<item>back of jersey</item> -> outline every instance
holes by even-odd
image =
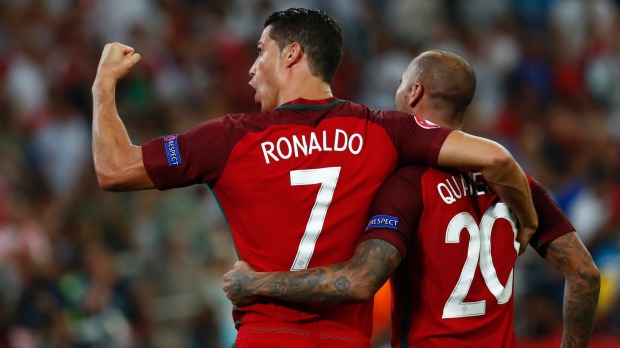
[[[368,122],[369,115],[360,115],[360,111],[343,105],[312,109],[305,105],[288,105],[269,113],[245,116],[239,123],[249,128],[256,122],[256,130],[246,132],[236,143],[227,159],[227,163],[213,187],[231,228],[241,258],[251,263],[257,271],[278,271],[299,270],[326,264],[336,259],[347,258],[352,254],[356,236],[364,229],[365,215],[374,193],[385,179],[394,169],[398,157],[391,140],[383,128]]]
[[[374,112],[357,104],[344,102],[331,106],[286,105],[267,114],[255,115],[259,124],[271,124],[266,129],[246,133],[235,145],[222,172],[213,189],[221,204],[232,231],[240,257],[259,271],[284,271],[305,269],[344,261],[350,258],[367,221],[367,212],[375,193],[384,181],[394,170],[399,159],[399,151],[389,128],[406,128],[406,126],[376,120]],[[302,325],[306,328],[313,326],[340,331],[354,331],[369,337],[372,323],[372,301],[335,307],[315,306],[260,300],[256,305],[240,308],[238,312],[241,325],[274,322]],[[418,127],[421,133],[437,134],[437,130]],[[402,120],[411,125],[417,125],[411,116],[404,116]],[[414,146],[426,156],[423,145]],[[247,120],[242,123],[246,126],[252,122]],[[421,134],[418,141],[423,142]]]
[[[351,257],[358,239],[366,224],[368,208],[378,188],[394,170],[399,161],[435,165],[439,150],[450,131],[429,125],[406,114],[389,111],[373,111],[362,105],[332,98],[318,101],[299,99],[268,112],[256,114],[232,114],[206,122],[182,134],[153,140],[142,146],[146,169],[156,186],[161,189],[208,182],[218,200],[230,227],[240,259],[247,262],[258,271],[288,271],[327,265],[344,261]],[[367,342],[371,332],[372,318],[372,301],[336,307],[302,305],[275,301],[259,300],[255,304],[237,309],[234,313],[240,335],[252,325],[258,334],[292,332],[303,336],[310,335],[336,337],[335,332],[349,332],[364,338],[360,341]],[[267,323],[271,326],[255,328]]]
[[[392,279],[393,294],[395,303],[393,315],[393,342],[396,346],[437,347],[515,347],[513,324],[513,269],[518,250],[516,220],[507,207],[487,185],[480,173],[463,173],[456,171],[442,171],[430,168],[420,171],[420,189],[424,207],[405,259]]]

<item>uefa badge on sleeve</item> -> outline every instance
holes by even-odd
[[[178,142],[178,137],[175,133],[175,135],[169,135],[164,137],[164,143],[169,167],[178,166],[182,164],[182,161],[179,149]]]
[[[399,219],[398,217],[386,215],[374,215],[370,220],[367,226],[366,230],[377,228],[384,228],[398,230]]]

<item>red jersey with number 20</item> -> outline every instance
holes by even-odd
[[[349,259],[367,222],[367,211],[378,188],[400,163],[428,165],[436,165],[439,151],[450,130],[440,128],[406,114],[393,111],[375,111],[358,104],[332,98],[314,101],[300,99],[265,113],[230,115],[203,123],[185,133],[152,140],[143,146],[144,165],[157,188],[163,189],[207,182],[216,195],[230,227],[240,258],[259,271],[286,271],[328,265]],[[238,338],[250,335],[292,335],[340,345],[368,346],[372,322],[372,301],[335,307],[293,304],[284,302],[260,300],[253,305],[235,309],[235,317],[239,332]]]
[[[401,254],[403,261],[391,279],[392,293],[392,347],[496,347],[507,348],[516,347],[513,325],[513,270],[518,251],[516,219],[484,181],[481,174],[407,166],[390,177],[379,191],[370,211],[372,217],[363,239],[383,239],[393,244]],[[539,252],[549,241],[575,230],[541,185],[530,179],[533,200],[539,216],[539,228],[530,242]]]

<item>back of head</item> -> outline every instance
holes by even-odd
[[[452,108],[455,114],[462,116],[471,102],[475,91],[476,83],[476,78],[474,70],[470,63],[461,56],[453,52],[442,50],[432,50],[423,53],[414,60],[412,66],[414,70],[414,79],[424,85],[425,91],[429,98],[433,99],[438,103],[443,103]]]
[[[310,71],[315,76],[320,76],[326,83],[331,83],[339,65],[343,54],[342,32],[338,23],[324,11],[313,9],[295,8],[273,13],[265,22],[264,27],[271,26],[269,36],[277,43],[280,50],[295,42],[299,43],[307,57]]]

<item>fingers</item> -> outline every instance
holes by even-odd
[[[236,305],[236,301],[235,297],[231,291],[228,290],[232,289],[230,287],[231,283],[228,278],[229,278],[229,273],[233,271],[231,271],[227,273],[224,276],[225,283],[222,289],[226,294],[227,298],[234,304]]]
[[[520,228],[517,237],[518,242],[520,243],[518,255],[522,255],[525,251],[527,247],[528,243],[533,236],[535,232],[535,230],[534,229],[526,228]]]
[[[234,266],[235,271],[236,270],[253,271],[255,270],[246,262],[242,261],[237,261]]]
[[[240,306],[246,306],[256,301],[257,297],[248,295],[245,282],[250,274],[249,272],[253,272],[254,270],[247,262],[241,261],[236,261],[233,269],[224,274],[223,279],[224,281],[223,290],[226,294],[227,298],[235,305]]]
[[[129,63],[129,67],[133,67],[135,64],[139,62],[141,58],[140,54],[135,52],[134,48],[133,48],[129,46],[118,43],[114,43],[111,45],[113,45],[119,50],[123,57],[125,61]]]
[[[132,53],[132,55],[130,57],[131,66],[133,66],[141,60],[141,55],[137,53]]]
[[[236,270],[241,269],[252,269],[250,265],[246,262],[242,261],[236,261],[234,265],[234,269]]]
[[[103,50],[97,73],[97,76],[101,78],[111,78],[112,81],[116,82],[127,74],[131,69],[134,66],[141,60],[141,55],[135,52],[134,48],[120,43],[115,42],[106,44]]]
[[[110,51],[112,52],[117,51],[125,55],[133,54],[135,50],[131,47],[117,42],[112,42],[114,43],[109,43],[104,46],[104,51]]]
[[[247,263],[243,261],[236,261],[234,265],[234,269],[236,269],[240,268],[245,264]]]
[[[223,291],[226,292],[228,299],[233,299],[231,297],[232,289],[234,285],[234,275],[236,271],[235,270],[231,270],[224,274],[223,278],[224,282]]]
[[[223,287],[223,291],[226,293],[226,297],[230,300],[233,305],[240,305],[241,301],[241,299],[237,296],[236,295],[235,291],[232,290],[233,288],[230,281],[225,281],[225,283]]]
[[[134,54],[135,50],[131,47],[126,45],[115,42],[115,43],[112,44],[118,46],[121,51],[122,51],[123,55],[130,55]]]

